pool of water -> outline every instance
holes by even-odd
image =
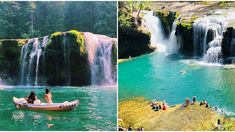
[[[185,98],[188,97],[192,100],[192,96],[196,95],[197,100],[201,100],[206,99],[211,106],[217,106],[224,111],[226,115],[231,116],[235,116],[235,73],[235,69],[227,69],[222,66],[216,65],[203,65],[192,60],[183,59],[178,55],[167,55],[163,53],[151,53],[153,54],[144,55],[123,63],[119,64],[118,72],[119,78],[119,100],[121,101],[133,97],[138,96],[142,96],[152,100],[164,100],[170,104],[174,104],[183,103]]]
[[[54,87],[50,88],[53,95],[53,102],[58,102],[71,101],[79,98],[80,103],[76,109],[71,111],[57,112],[36,111],[24,110],[16,109],[12,102],[12,96],[21,97],[25,97],[29,94],[31,90],[35,91],[36,95],[40,100],[43,96],[45,87],[35,87],[33,88],[29,86],[26,87],[22,86],[2,86],[0,89],[0,130],[68,130],[66,131],[73,130],[116,130],[117,113],[116,102],[116,87]],[[55,124],[51,127],[48,127],[47,123],[48,124]]]

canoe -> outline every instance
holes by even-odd
[[[25,101],[24,101],[21,99],[14,97],[13,98],[13,103],[15,104],[16,108],[21,109],[38,110],[55,111],[63,111],[72,110],[76,108],[79,103],[79,100],[75,100],[70,102],[66,102],[68,101],[61,103],[55,103],[49,104],[45,103],[37,104],[30,104]]]

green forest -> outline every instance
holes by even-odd
[[[28,38],[39,37],[47,35],[59,31],[66,31],[74,29],[83,32],[91,32],[99,34],[103,34],[112,37],[116,37],[116,29],[117,21],[116,23],[117,15],[117,11],[116,2],[109,1],[99,2],[101,1],[94,2],[82,1],[84,2],[66,1],[57,2],[47,1],[28,2],[24,1],[11,1],[9,2],[0,2],[0,39],[9,39]]]

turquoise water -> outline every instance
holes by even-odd
[[[35,91],[39,99],[43,97],[45,87],[39,87],[35,88],[29,87],[20,87],[22,86],[12,87],[11,86],[6,88],[0,89],[0,126],[0,130],[116,130],[117,113],[116,102],[116,87],[78,87],[80,88],[72,87],[54,87],[50,89],[53,95],[53,101],[56,102],[73,101],[71,100],[79,99],[80,103],[76,109],[72,111],[58,112],[33,111],[16,109],[12,102],[12,96],[20,97],[24,97],[28,95],[31,90]],[[51,124],[55,125],[49,128],[46,123]]]
[[[183,103],[185,98],[188,97],[192,99],[191,97],[195,95],[198,100],[206,99],[212,107],[216,105],[225,112],[228,116],[234,116],[235,110],[235,69],[226,69],[221,66],[217,66],[199,65],[198,63],[191,60],[184,59],[177,55],[172,55],[168,56],[162,53],[154,53],[152,54],[144,55],[123,63],[119,64],[118,73],[119,71],[119,97],[120,101],[133,97],[138,96],[143,96],[148,99],[155,100],[164,100],[170,104],[174,104]],[[179,71],[183,70],[182,75]]]

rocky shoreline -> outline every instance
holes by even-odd
[[[204,106],[199,106],[199,103],[185,107],[181,103],[173,106],[169,106],[166,110],[155,111],[150,108],[151,101],[146,99],[142,97],[138,97],[127,100],[119,102],[118,116],[119,114],[119,127],[127,128],[130,127],[135,130],[138,128],[142,127],[146,130],[173,130],[171,131],[195,130],[199,131],[204,130],[219,130],[216,123],[220,118],[222,126],[220,130],[235,130],[235,119],[221,115],[216,112],[211,108],[207,108]]]

